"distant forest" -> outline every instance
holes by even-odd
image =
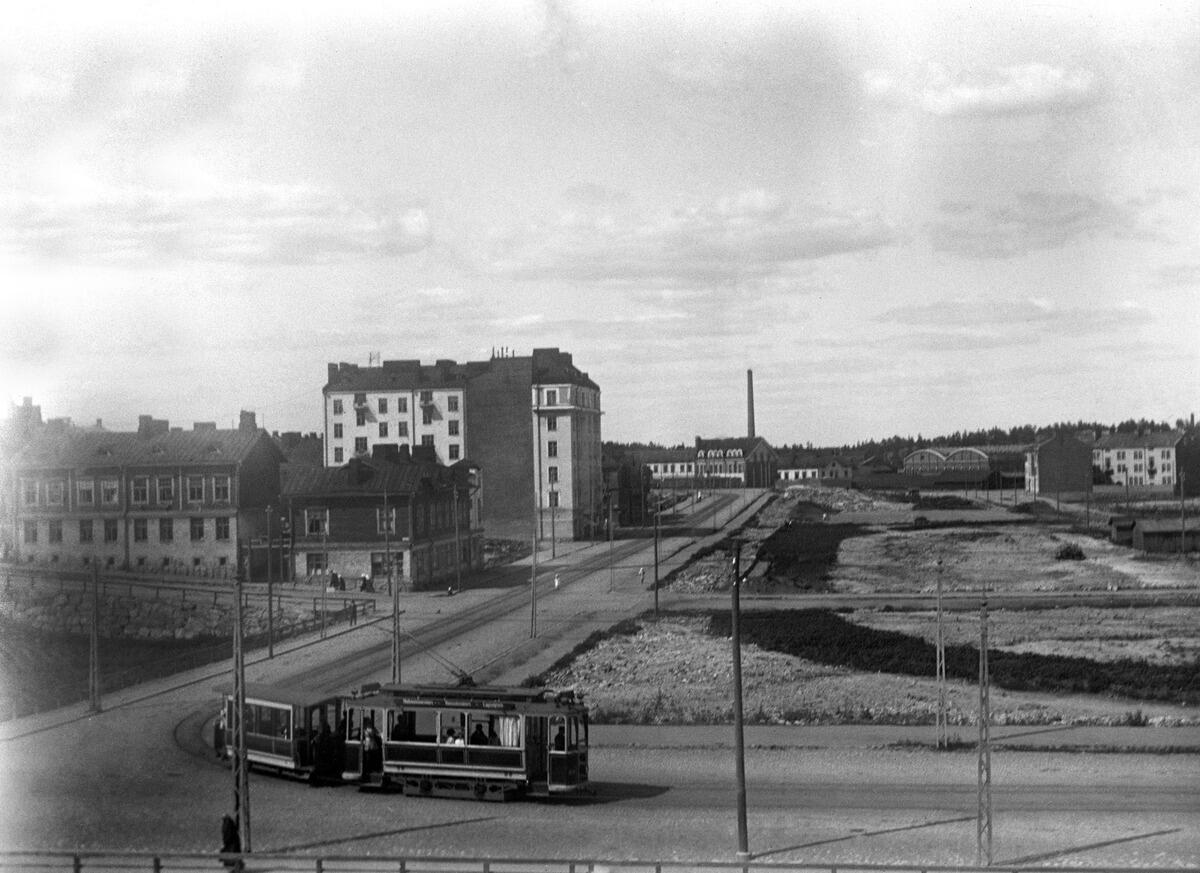
[[[775,445],[776,451],[828,451],[852,453],[859,456],[903,454],[918,446],[929,445],[956,447],[1031,443],[1039,433],[1061,429],[1071,433],[1081,431],[1129,433],[1146,432],[1159,432],[1187,429],[1188,422],[1181,418],[1174,422],[1131,419],[1117,423],[1108,423],[1092,421],[1060,422],[1045,427],[1027,424],[1004,429],[999,427],[969,431],[957,431],[952,434],[929,436],[918,433],[915,437],[898,435],[839,446],[815,446],[811,443]],[[603,447],[605,456],[619,458],[638,451],[687,448],[691,445],[683,443],[667,446],[656,443],[627,443],[605,442]]]

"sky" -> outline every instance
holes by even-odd
[[[319,431],[328,362],[391,359],[487,360],[493,349],[561,348],[601,386],[604,440],[676,442],[746,434],[746,370],[754,370],[756,432],[773,443],[844,444],[877,437],[1061,421],[1183,418],[1200,407],[1200,4],[1158,3],[571,2],[295,3],[50,3],[10,10],[0,40],[0,378],[9,403],[30,395],[46,415],[132,430],[139,414],[232,426],[245,408],[270,430]]]

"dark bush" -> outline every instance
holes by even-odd
[[[1085,557],[1083,550],[1079,545],[1072,543],[1067,543],[1058,549],[1055,555],[1056,560],[1083,560]]]

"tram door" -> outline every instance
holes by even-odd
[[[344,710],[341,722],[340,738],[344,749],[343,764],[343,772],[346,777],[357,778],[362,775],[362,757],[361,710],[354,707],[348,707]]]
[[[531,716],[526,718],[525,748],[528,771],[528,779],[532,783],[547,781],[547,737],[546,733],[547,717]]]
[[[549,786],[575,786],[586,780],[587,768],[587,736],[586,723],[573,716],[552,716],[549,720],[550,733],[548,755]]]

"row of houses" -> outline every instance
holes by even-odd
[[[50,425],[34,434],[8,463],[12,541],[5,544],[5,559],[64,570],[85,570],[95,565],[107,570],[228,578],[239,572],[258,578],[299,579],[336,573],[348,577],[391,578],[412,589],[437,587],[482,564],[482,528],[478,511],[477,471],[467,462],[442,465],[432,452],[395,445],[376,444],[370,457],[355,457],[338,467],[288,465],[277,441],[257,426],[253,413],[243,413],[237,429],[220,429],[210,422],[196,423],[189,431],[144,414],[135,433]]]

